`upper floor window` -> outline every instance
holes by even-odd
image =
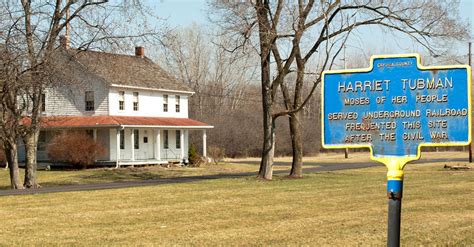
[[[168,112],[168,95],[163,95],[163,110],[164,112]]]
[[[176,112],[180,112],[180,96],[178,95],[175,96],[176,104]]]
[[[124,110],[125,102],[125,92],[123,91],[119,91],[119,110]]]
[[[41,94],[41,112],[45,112],[46,110],[46,96],[43,92],[43,94]]]
[[[176,130],[176,149],[180,149],[181,147],[181,132],[180,130]]]
[[[139,131],[138,129],[134,129],[133,131],[134,137],[134,149],[139,149]]]
[[[133,109],[134,111],[138,111],[139,109],[139,93],[137,92],[133,92]]]
[[[85,111],[94,111],[94,91],[86,91],[85,94]]]
[[[168,149],[169,147],[168,132],[168,130],[163,130],[164,146],[163,144],[164,148],[164,149]]]

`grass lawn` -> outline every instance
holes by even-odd
[[[267,182],[249,178],[211,180],[182,184],[177,184],[110,190],[0,197],[0,217],[2,224],[0,235],[0,245],[154,245],[314,245],[385,245],[387,220],[386,171],[383,166],[365,169],[318,173],[307,175],[302,179],[286,179],[282,176],[276,176],[275,181]],[[402,221],[401,240],[403,245],[474,245],[474,202],[474,173],[470,171],[447,171],[439,164],[417,164],[407,166],[405,176],[405,189],[402,211]],[[86,174],[81,171],[60,177],[63,181]]]
[[[209,175],[223,173],[254,172],[258,172],[258,166],[254,165],[238,164],[225,164],[223,165],[210,165],[195,168],[191,167],[177,167],[165,168],[158,166],[154,166],[135,168],[130,167],[117,169],[111,168],[103,168],[80,170],[54,170],[52,171],[38,170],[38,180],[42,187],[61,185],[86,184],[97,183],[107,183],[119,181],[137,181],[153,179],[190,176]],[[0,169],[0,190],[10,188],[9,172],[5,169]],[[24,169],[20,169],[21,178],[23,181],[24,173]]]

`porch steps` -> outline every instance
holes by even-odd
[[[120,161],[119,166],[119,167],[132,166],[130,167],[141,166],[156,165],[160,165],[164,167],[174,167],[181,166],[182,164],[181,160],[176,159],[176,160],[148,160],[128,161]]]
[[[159,165],[168,164],[168,161],[160,160],[137,160],[133,161],[129,160],[121,160],[118,165],[116,161],[99,161],[94,164],[97,166],[115,166],[116,168],[123,167],[131,167],[140,166]]]
[[[161,164],[162,167],[170,168],[171,167],[181,167],[182,165],[181,161],[179,160],[168,160],[168,163],[164,164]]]

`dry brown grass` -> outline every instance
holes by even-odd
[[[335,163],[346,162],[344,161],[353,162],[370,162],[369,154],[369,150],[362,152],[358,151],[358,152],[349,151],[349,158],[344,160],[344,153],[340,152],[336,153],[337,152],[322,153],[316,156],[305,156],[302,161],[309,162]],[[421,160],[428,161],[432,159],[452,159],[454,158],[459,159],[464,158],[467,162],[468,156],[468,152],[454,152],[450,151],[448,152],[422,152]],[[260,157],[249,157],[247,158],[238,158],[232,159],[230,158],[224,159],[228,162],[234,162],[236,161],[241,162],[245,161],[250,162],[260,161]],[[292,158],[287,156],[283,157],[275,157],[274,160],[276,161],[291,162]]]
[[[103,168],[80,170],[69,170],[47,171],[42,170],[38,171],[38,179],[40,184],[44,187],[60,185],[86,184],[97,183],[107,183],[119,181],[136,181],[153,179],[179,177],[191,176],[208,175],[223,173],[252,172],[258,172],[258,167],[254,165],[240,164],[221,164],[217,165],[212,164],[201,167],[176,167],[166,168],[159,166],[155,166],[132,168],[133,167],[116,169],[112,168]],[[10,187],[8,170],[0,169],[0,189],[6,189]],[[20,169],[22,178],[25,170]]]
[[[366,169],[329,172],[308,175],[303,179],[286,179],[280,176],[269,183],[252,178],[224,179],[178,184],[111,190],[19,196],[0,197],[0,217],[2,221],[2,230],[0,234],[0,245],[201,245],[312,245],[385,245],[386,236],[387,210],[385,167],[375,167]],[[474,195],[474,179],[472,171],[445,171],[440,164],[419,164],[406,167],[405,190],[402,214],[402,245],[474,245],[473,229],[474,207],[472,199]]]

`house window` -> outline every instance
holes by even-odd
[[[178,95],[175,96],[176,102],[176,112],[180,112],[180,96]]]
[[[41,112],[45,112],[46,108],[46,96],[43,92],[43,94],[41,94]]]
[[[176,130],[176,149],[180,149],[181,147],[181,132],[180,130]]]
[[[86,131],[86,135],[90,137],[91,138],[93,138],[94,134],[94,131],[91,129],[87,129]]]
[[[94,111],[94,91],[86,91],[85,94],[85,111]]]
[[[121,150],[125,149],[125,136],[124,129],[120,130],[120,149],[123,149]]]
[[[134,149],[139,149],[139,131],[138,129],[134,129],[133,131],[134,135]]]
[[[163,110],[164,112],[168,112],[168,95],[163,95]]]
[[[124,110],[125,100],[125,92],[123,91],[119,91],[119,110]]]
[[[139,93],[137,92],[133,92],[133,109],[134,111],[138,111],[139,107]]]
[[[169,144],[168,137],[168,130],[164,130],[163,132],[164,140],[164,149],[168,149],[169,147],[168,142]]]
[[[46,151],[47,144],[46,141],[47,141],[46,137],[46,133],[44,131],[40,131],[38,138],[38,151]]]

